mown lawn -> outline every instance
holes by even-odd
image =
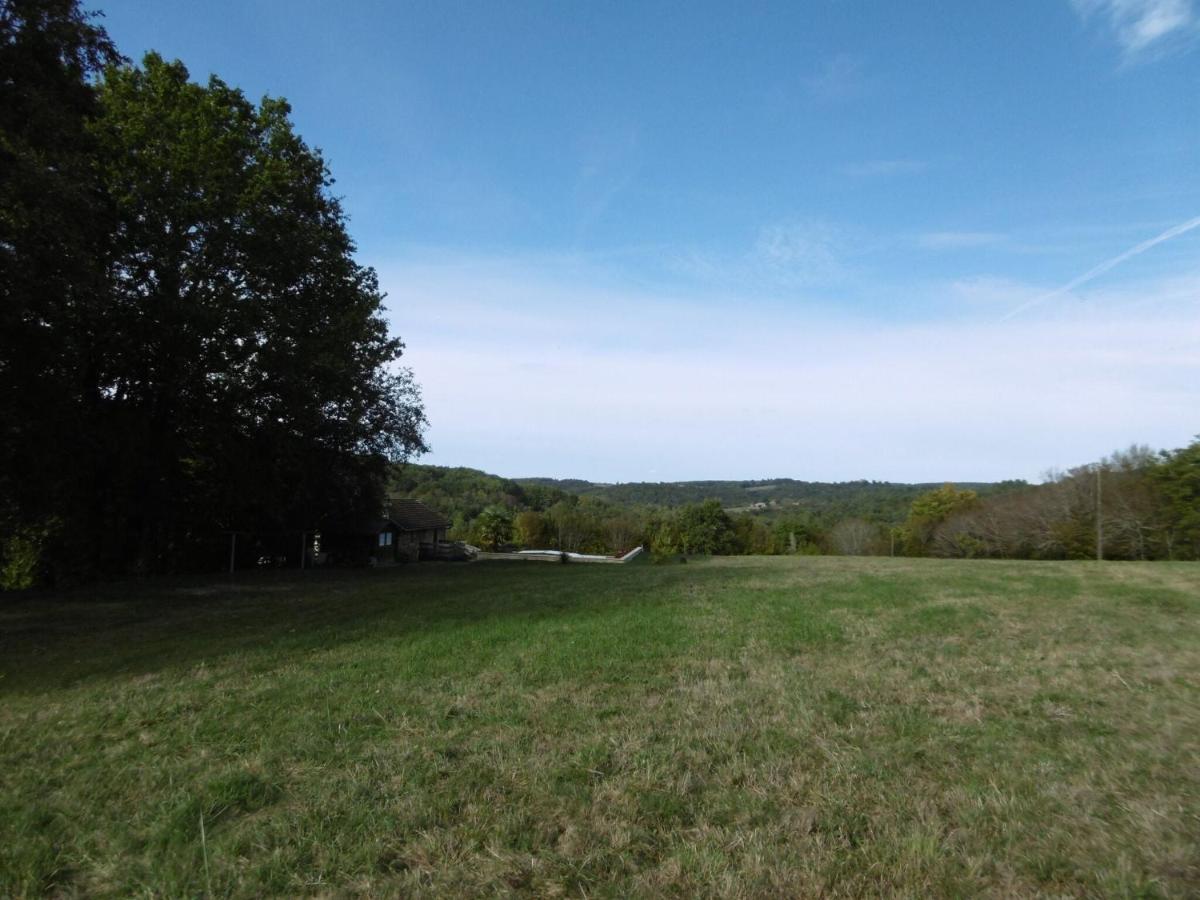
[[[938,895],[1197,896],[1200,892],[1200,565],[982,562],[825,558],[738,558],[662,566],[593,566],[526,563],[430,564],[385,572],[272,575],[241,580],[110,587],[0,606],[0,895],[170,896],[353,895],[721,896]]]

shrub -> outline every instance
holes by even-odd
[[[4,539],[0,547],[0,590],[12,591],[29,589],[37,583],[41,574],[43,550],[50,531],[49,526],[20,528]]]

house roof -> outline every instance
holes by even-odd
[[[359,535],[370,535],[377,534],[391,527],[401,532],[420,531],[449,528],[451,524],[449,520],[421,502],[413,499],[394,497],[388,499],[384,515],[380,517],[351,519],[345,518],[328,521],[322,525],[322,530],[332,534]]]
[[[388,511],[390,520],[402,531],[415,531],[448,528],[451,523],[447,518],[419,501],[414,499],[392,497],[388,501]]]

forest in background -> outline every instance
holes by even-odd
[[[861,481],[837,483],[805,482],[791,479],[609,484],[546,478],[507,479],[474,469],[408,464],[392,469],[389,492],[419,498],[452,518],[451,537],[491,548],[514,547],[617,554],[642,544],[659,558],[693,554],[830,554],[1042,559],[1200,559],[1200,443],[1199,439],[1183,449],[1158,452],[1136,445],[1094,463],[1047,475],[1041,485],[1018,481],[933,485]]]

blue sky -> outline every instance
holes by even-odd
[[[105,26],[131,58],[151,48],[184,61],[198,80],[213,72],[256,98],[266,93],[290,99],[299,132],[327,155],[364,262],[379,269],[392,322],[427,398],[433,461],[496,471],[619,480],[774,477],[911,480],[1037,478],[1043,470],[1085,462],[1133,442],[1180,447],[1200,429],[1200,228],[1178,230],[1200,216],[1200,2],[1196,0],[1014,0],[1002,4],[828,0],[798,4],[516,3],[189,3],[108,1]]]

